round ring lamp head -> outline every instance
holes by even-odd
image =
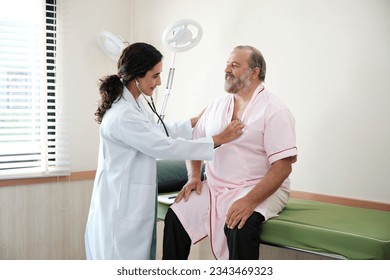
[[[114,60],[118,59],[122,51],[125,47],[125,45],[120,37],[106,31],[103,31],[98,34],[97,38],[97,42],[100,48],[103,52],[105,54]]]
[[[200,42],[201,38],[203,33],[202,28],[199,23],[194,20],[188,19],[184,19],[178,21],[167,27],[163,33],[162,40],[165,47],[174,52],[183,52],[188,50],[192,48]]]

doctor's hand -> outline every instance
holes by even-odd
[[[191,192],[195,190],[197,194],[200,194],[202,189],[202,183],[200,178],[194,177],[190,177],[188,181],[184,186],[182,189],[178,194],[175,199],[175,202],[179,202],[183,197],[185,202],[188,201],[189,195],[190,197]]]
[[[256,205],[254,203],[248,196],[244,196],[233,203],[228,210],[226,217],[226,224],[229,229],[233,229],[234,228],[238,225],[238,229],[241,229],[245,224],[249,217],[252,215]]]
[[[241,121],[237,120],[232,120],[234,121],[230,122],[222,132],[214,136],[213,135],[214,145],[216,147],[234,140],[241,136],[243,133],[244,124]]]

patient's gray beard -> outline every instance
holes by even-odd
[[[249,86],[250,84],[249,75],[251,70],[248,70],[248,71],[239,77],[235,77],[232,82],[228,82],[225,77],[225,83],[224,87],[226,92],[231,93],[236,93],[240,90]]]

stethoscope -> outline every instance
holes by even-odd
[[[169,134],[164,122],[159,113],[158,113],[154,103],[153,97],[151,96],[150,95],[151,102],[146,98],[144,93],[143,93],[139,87],[139,83],[136,79],[135,84],[136,86],[139,91],[147,103],[153,113],[156,115],[163,126],[164,129],[167,136],[168,138],[169,136]]]

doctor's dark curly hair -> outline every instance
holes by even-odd
[[[131,82],[137,78],[141,78],[158,63],[162,60],[162,54],[152,45],[146,43],[138,42],[130,45],[124,49],[117,63],[118,73],[114,75],[108,75],[99,80],[99,91],[101,98],[98,104],[98,107],[95,113],[95,120],[100,124],[106,111],[110,109],[113,103],[121,98],[123,93],[123,86],[127,86]]]

